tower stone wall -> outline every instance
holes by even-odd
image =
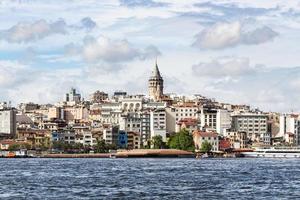
[[[159,70],[157,63],[157,61],[154,68],[152,75],[149,79],[148,83],[149,91],[149,95],[152,100],[156,101],[160,101],[163,96],[164,82]]]

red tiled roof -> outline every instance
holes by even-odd
[[[196,102],[185,102],[185,103],[174,105],[174,107],[199,107],[194,103]]]
[[[201,137],[216,137],[219,135],[217,133],[213,132],[206,132],[197,130],[193,132],[193,135],[199,135]]]
[[[219,149],[222,150],[228,149],[231,148],[231,145],[229,140],[223,139],[219,141]]]
[[[1,144],[9,144],[16,143],[12,140],[4,140],[0,141]]]
[[[183,124],[191,126],[192,125],[197,125],[197,121],[198,123],[197,119],[191,118],[186,118],[182,119],[178,122],[177,123],[178,125],[182,125]]]

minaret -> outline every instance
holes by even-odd
[[[154,100],[155,101],[160,101],[163,95],[163,79],[160,73],[157,63],[157,58],[156,60],[153,72],[152,71],[152,75],[149,80],[149,94],[150,98]]]

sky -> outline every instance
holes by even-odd
[[[100,90],[110,94],[118,90],[126,91],[130,94],[148,94],[147,82],[157,58],[159,67],[165,82],[165,93],[176,93],[182,95],[200,94],[226,103],[245,104],[267,111],[286,112],[300,112],[300,0],[274,0],[270,1],[254,0],[108,0],[0,0],[0,101],[11,101],[15,104],[23,102],[50,103],[61,101],[70,88],[75,87],[86,99],[93,91]]]

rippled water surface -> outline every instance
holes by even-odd
[[[0,159],[0,199],[300,199],[300,160],[286,159],[213,159],[207,160],[185,159]]]

